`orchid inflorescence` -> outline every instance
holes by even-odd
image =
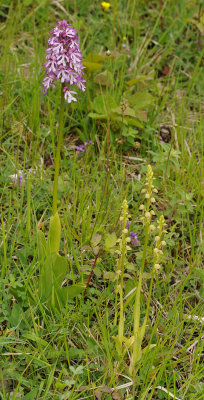
[[[46,51],[47,55],[45,57],[47,61],[43,64],[46,68],[46,76],[42,82],[44,87],[43,91],[45,95],[50,87],[55,87],[54,82],[59,80],[63,85],[63,91],[65,100],[69,103],[78,100],[73,96],[78,93],[70,89],[73,85],[80,90],[85,91],[85,81],[82,77],[84,73],[83,70],[84,68],[81,63],[81,52],[79,49],[79,39],[77,35],[77,31],[65,20],[61,21],[57,21],[57,26],[50,31],[51,36],[48,40],[49,47]]]

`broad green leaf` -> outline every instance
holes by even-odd
[[[59,288],[62,290],[61,286],[67,272],[67,263],[65,258],[55,253],[48,256],[42,266],[40,275],[39,284],[39,294],[43,301],[48,301],[49,304],[52,296],[52,304],[56,304],[56,294]]]
[[[99,70],[103,69],[103,65],[95,62],[83,61],[83,65],[87,68],[85,69],[88,70],[90,72],[101,71]]]
[[[135,117],[135,110],[129,107],[126,107],[128,108],[124,111],[124,115],[127,116]],[[111,111],[116,113],[120,115],[123,115],[123,113],[120,107],[115,107],[117,108],[111,109]]]
[[[65,383],[63,383],[59,381],[57,381],[55,385],[56,389],[63,390],[67,387],[67,384]]]
[[[54,253],[59,251],[60,242],[61,230],[60,217],[59,219],[58,211],[55,215],[50,218],[50,223],[48,237],[48,252],[50,253]]]
[[[104,279],[107,279],[113,281],[116,279],[116,274],[114,272],[110,271],[104,271]]]
[[[99,251],[100,251],[100,247],[98,246],[97,246],[93,248],[94,255],[98,255]]]
[[[13,327],[16,327],[21,321],[23,317],[23,311],[20,305],[15,303],[14,302],[13,308],[11,314],[9,318],[10,325]]]
[[[147,122],[148,118],[147,115],[147,111],[141,110],[136,110],[135,113],[136,118],[140,120],[141,121]]]
[[[35,400],[37,397],[39,389],[39,387],[37,387],[35,388],[28,393],[24,396],[23,395],[24,399],[25,400]]]
[[[106,71],[100,73],[96,75],[94,80],[95,82],[96,83],[102,86],[110,86],[112,85],[114,80],[113,77],[112,73],[106,70]]]
[[[125,117],[124,119],[127,124],[127,125],[131,125],[141,129],[143,128],[143,124],[139,121],[136,119],[131,118],[129,117]]]
[[[99,114],[91,112],[88,114],[88,118],[89,117],[93,119],[102,119],[106,120],[107,118],[107,114]]]
[[[130,103],[133,107],[134,105],[134,110],[141,109],[146,107],[154,103],[155,99],[154,98],[150,93],[146,92],[137,92],[133,95],[126,96],[128,97],[129,104]]]
[[[43,339],[33,331],[28,331],[30,332],[26,332],[23,334],[23,338],[26,339],[30,340],[42,346],[47,348],[48,349],[52,349],[52,345],[50,343]]]
[[[37,238],[38,250],[38,254],[39,260],[41,260],[45,258],[47,254],[47,243],[44,235],[42,231],[40,230],[38,230],[37,233]]]
[[[101,239],[101,235],[97,233],[96,233],[92,236],[91,243],[93,247],[95,247],[100,243]]]
[[[66,304],[66,302],[70,299],[74,299],[72,298],[76,297],[84,291],[85,287],[86,287],[84,283],[78,283],[80,284],[72,285],[68,285],[64,287],[62,287],[60,293],[60,297],[64,304]]]
[[[105,61],[106,57],[98,54],[92,53],[90,53],[83,61],[83,65],[85,60],[86,63],[87,61],[93,63],[99,63]]]
[[[92,109],[98,114],[108,115],[107,114],[107,107],[108,109],[108,110],[113,109],[117,107],[117,105],[113,97],[109,95],[105,96],[106,95],[98,95],[94,100],[92,104]]]
[[[117,237],[114,231],[112,234],[108,235],[108,236],[105,241],[105,246],[106,250],[109,250],[115,246],[117,242]]]
[[[64,279],[67,272],[67,262],[65,258],[57,254],[52,254],[52,258],[53,262],[52,266],[53,276],[53,284],[61,287],[61,285]]]
[[[97,277],[98,278],[100,278],[102,273],[100,268],[99,267],[95,267],[93,271],[94,273]]]

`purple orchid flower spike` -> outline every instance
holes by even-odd
[[[55,169],[53,191],[53,215],[57,214],[57,203],[58,181],[60,166],[60,156],[61,146],[63,139],[64,113],[64,102],[70,103],[77,102],[76,97],[77,93],[74,89],[78,89],[85,92],[85,81],[83,78],[84,73],[81,61],[82,54],[79,48],[79,39],[77,35],[77,31],[65,20],[57,21],[57,26],[49,32],[52,34],[48,40],[48,47],[46,51],[46,62],[43,64],[46,69],[46,75],[42,82],[44,88],[42,91],[45,95],[50,87],[55,87],[56,82],[61,82],[61,97],[59,119],[59,126],[58,139],[55,160]]]
[[[59,80],[64,86],[63,91],[65,100],[69,103],[78,101],[75,96],[77,92],[70,89],[73,85],[80,90],[85,91],[85,81],[83,78],[83,68],[81,61],[81,52],[79,49],[79,39],[74,28],[64,20],[62,21],[57,21],[57,26],[51,30],[51,36],[48,40],[49,47],[46,51],[46,62],[43,64],[46,69],[46,76],[43,80],[42,83],[44,87],[43,92],[45,95],[50,87],[55,87],[54,82]]]

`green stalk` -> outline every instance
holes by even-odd
[[[64,107],[64,94],[63,92],[64,86],[62,83],[61,92],[61,96],[60,113],[59,132],[56,155],[55,160],[55,172],[54,177],[53,196],[53,215],[55,215],[57,211],[57,201],[58,185],[58,181],[60,162],[60,156],[61,146],[63,138],[63,127]]]
[[[141,352],[141,347],[142,337],[140,337],[140,300],[142,283],[142,279],[144,268],[146,256],[147,247],[148,243],[149,231],[149,226],[146,226],[145,238],[145,242],[144,246],[142,263],[140,271],[138,286],[136,291],[136,295],[134,309],[133,316],[134,314],[134,323],[133,332],[135,339],[133,346],[131,361],[130,368],[130,374],[132,375],[133,371],[136,361],[140,358]]]
[[[142,340],[144,335],[146,323],[146,319],[145,321],[145,325],[144,322],[141,328],[140,327],[140,298],[141,294],[142,280],[145,263],[148,243],[149,235],[149,225],[151,224],[147,224],[145,228],[145,241],[144,245],[142,261],[140,271],[138,286],[136,291],[136,295],[134,307],[134,313],[133,311],[134,319],[133,334],[135,339],[133,345],[132,355],[131,359],[130,370],[130,374],[132,375],[135,364],[140,358],[141,354],[141,348]],[[145,211],[149,212],[150,204],[150,200],[148,200],[147,205],[147,210]],[[151,184],[149,184],[149,191],[151,191]]]
[[[124,274],[125,263],[126,243],[126,236],[124,232],[122,234],[122,245],[121,264],[121,274],[120,293],[120,317],[118,329],[118,337],[120,344],[120,351],[122,355],[122,345],[124,334],[124,309],[123,294]],[[123,230],[124,230],[126,226],[127,218],[123,221]]]

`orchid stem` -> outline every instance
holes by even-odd
[[[57,211],[57,202],[58,186],[58,182],[60,163],[60,154],[63,137],[63,130],[64,104],[65,98],[64,100],[64,95],[63,88],[64,90],[64,86],[62,83],[61,90],[61,97],[60,112],[59,131],[59,135],[58,139],[57,148],[55,159],[55,172],[54,177],[53,196],[53,215],[55,215]]]

